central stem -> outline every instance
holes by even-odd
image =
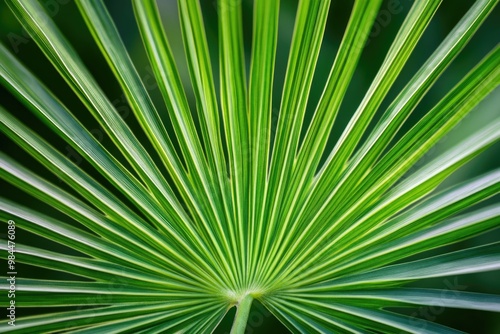
[[[249,293],[237,304],[237,309],[235,317],[232,328],[230,334],[244,334],[250,311],[253,298]]]

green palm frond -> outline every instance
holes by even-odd
[[[366,44],[383,0],[354,0],[347,25],[318,102],[310,102],[329,14],[330,1],[299,0],[283,86],[275,88],[281,1],[253,0],[251,53],[245,53],[244,2],[225,0],[217,1],[218,57],[214,63],[201,1],[179,0],[177,6],[186,65],[184,74],[155,0],[132,0],[135,19],[164,106],[160,106],[146,87],[103,0],[75,0],[77,8],[125,97],[135,120],[125,119],[75,48],[38,0],[5,0],[9,8],[82,104],[80,112],[67,106],[4,45],[0,45],[0,81],[54,136],[81,156],[85,166],[69,158],[58,143],[37,132],[23,114],[0,104],[2,135],[47,171],[41,171],[4,152],[0,152],[0,173],[2,180],[25,193],[20,199],[5,193],[0,199],[0,214],[5,232],[8,228],[37,241],[8,234],[1,246],[2,254],[15,254],[15,262],[8,262],[12,273],[19,266],[31,272],[16,272],[15,289],[16,317],[0,320],[0,332],[12,330],[16,333],[207,333],[216,332],[227,313],[236,307],[231,333],[244,333],[256,300],[293,333],[455,333],[459,331],[406,312],[426,305],[484,311],[500,312],[499,294],[429,288],[427,280],[500,270],[500,240],[494,230],[500,226],[500,167],[460,182],[443,182],[463,166],[500,141],[500,113],[488,120],[488,124],[429,158],[429,152],[500,83],[500,46],[496,45],[430,109],[420,103],[496,7],[499,0],[477,0],[404,87],[398,81],[442,1],[414,1],[367,90],[339,134],[334,133]],[[84,113],[89,113],[110,140],[104,145],[86,124]],[[486,233],[494,239],[464,246],[461,242]],[[47,212],[30,204],[33,198],[50,208]],[[9,273],[0,287],[10,290]],[[275,104],[280,104],[277,122],[273,118]],[[423,116],[413,113],[418,108],[425,108]]]

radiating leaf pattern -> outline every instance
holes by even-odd
[[[350,17],[327,80],[310,122],[305,121],[312,84],[332,1],[299,0],[284,83],[278,103],[273,98],[281,1],[254,0],[251,54],[245,56],[242,1],[218,0],[218,74],[213,70],[201,3],[197,0],[178,0],[178,13],[195,107],[191,107],[156,0],[132,0],[136,23],[168,114],[168,125],[143,83],[103,0],[75,0],[79,12],[116,79],[143,133],[136,132],[117,110],[73,46],[37,0],[5,0],[10,9],[55,68],[114,144],[105,147],[78,119],[7,47],[0,45],[0,82],[29,110],[90,164],[108,183],[100,182],[1,105],[1,132],[65,184],[52,183],[8,155],[0,152],[0,174],[2,179],[59,211],[69,220],[57,218],[5,196],[0,199],[1,220],[15,219],[17,227],[74,250],[71,255],[16,241],[16,261],[76,276],[75,280],[17,278],[18,306],[37,308],[37,315],[19,317],[10,329],[5,319],[0,325],[17,333],[214,333],[229,309],[238,307],[231,332],[244,334],[253,300],[258,300],[293,333],[458,333],[454,329],[387,309],[426,305],[500,312],[500,296],[491,294],[410,287],[406,284],[422,279],[500,270],[500,241],[450,252],[426,253],[500,227],[500,205],[476,205],[500,193],[500,168],[445,189],[434,190],[450,175],[500,140],[500,117],[494,119],[480,131],[469,134],[444,153],[416,168],[416,164],[500,83],[500,46],[496,46],[405,133],[401,133],[412,112],[496,6],[499,0],[478,0],[385,109],[380,108],[442,2],[437,0],[414,1],[364,97],[332,148],[327,144],[382,2],[353,0]],[[280,104],[277,125],[271,123],[274,104]],[[3,241],[0,249],[9,250]]]

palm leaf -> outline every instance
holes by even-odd
[[[497,114],[487,125],[421,164],[422,159],[500,84],[500,46],[496,46],[416,122],[412,113],[493,11],[498,0],[477,0],[438,47],[401,90],[395,85],[439,8],[440,1],[414,1],[368,89],[334,144],[329,144],[352,82],[383,1],[356,0],[319,100],[311,107],[311,93],[329,17],[330,1],[301,0],[298,4],[276,126],[273,119],[281,1],[254,0],[250,59],[245,52],[244,2],[220,0],[217,4],[218,60],[213,63],[206,27],[205,9],[198,0],[178,1],[178,12],[190,86],[186,87],[169,31],[163,26],[161,9],[154,0],[132,1],[136,23],[164,105],[158,103],[146,87],[103,0],[76,0],[77,8],[132,110],[137,124],[124,119],[44,6],[35,0],[5,0],[9,8],[79,100],[112,141],[106,146],[94,137],[77,112],[71,110],[6,47],[0,44],[0,78],[2,85],[55,134],[89,164],[86,168],[75,163],[60,150],[59,144],[46,139],[1,103],[1,133],[50,173],[37,171],[5,153],[0,153],[0,177],[27,195],[20,200],[6,196],[0,198],[1,219],[44,242],[15,239],[15,264],[10,268],[42,268],[53,274],[50,279],[16,273],[16,307],[37,308],[33,314],[0,322],[2,329],[11,327],[18,333],[208,333],[216,331],[229,309],[237,306],[231,333],[244,333],[250,321],[253,301],[257,300],[293,333],[458,333],[453,328],[405,314],[401,309],[429,305],[500,313],[500,296],[492,294],[406,286],[427,279],[500,270],[500,242],[496,239],[466,247],[458,243],[495,230],[500,224],[500,168],[456,184],[443,186],[448,177],[500,141],[500,119]],[[31,197],[54,209],[47,213],[28,204]],[[3,242],[0,250],[12,253],[12,243]]]

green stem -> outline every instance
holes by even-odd
[[[249,315],[253,298],[251,295],[246,295],[237,305],[237,309],[235,317],[232,328],[230,334],[244,334],[246,328],[247,322]]]

